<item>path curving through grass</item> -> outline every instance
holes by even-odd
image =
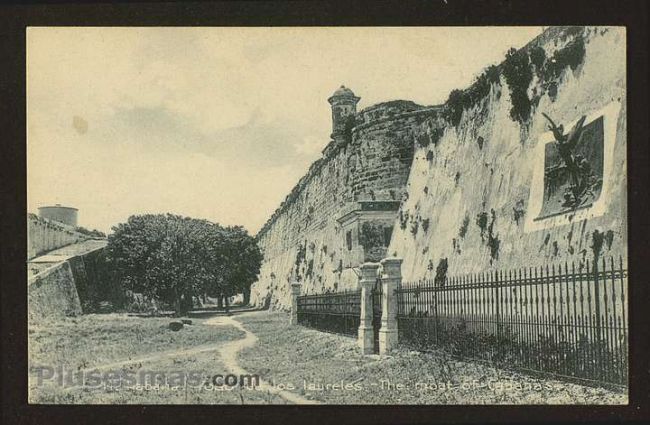
[[[249,331],[238,321],[231,316],[222,316],[209,319],[204,324],[215,326],[232,326],[245,333],[244,338],[221,344],[218,348],[221,359],[228,370],[232,373],[238,375],[242,375],[250,374],[237,362],[237,357],[240,351],[253,347],[257,344],[258,339],[256,335]],[[321,404],[320,402],[308,399],[289,391],[277,388],[260,378],[260,382],[259,389],[278,396],[291,403],[298,404]],[[257,314],[255,313],[243,313],[242,315]]]

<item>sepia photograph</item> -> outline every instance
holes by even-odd
[[[625,406],[630,402],[628,257],[627,30],[625,26],[28,26],[25,30],[26,49],[27,403],[37,405],[582,405]]]

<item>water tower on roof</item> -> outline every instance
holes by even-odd
[[[335,139],[344,134],[346,124],[348,117],[356,115],[356,106],[360,99],[348,88],[343,85],[340,86],[328,100],[332,109],[332,114],[333,128],[331,137]]]
[[[46,219],[55,221],[66,224],[70,226],[77,227],[77,220],[78,210],[77,208],[62,206],[61,204],[57,204],[53,206],[44,206],[38,208],[39,216]]]

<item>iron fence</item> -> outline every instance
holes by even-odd
[[[439,282],[428,280],[403,284],[396,292],[398,299],[398,322],[400,342],[417,349],[444,348],[459,356],[488,361],[504,366],[597,382],[622,385],[627,385],[628,347],[627,300],[627,272],[622,259],[609,258],[590,264],[586,262],[577,268],[573,263],[503,272],[498,271],[460,277],[447,278]]]
[[[361,295],[361,290],[353,290],[326,294],[312,295],[304,295],[297,298],[297,307],[298,324],[324,331],[329,332],[352,336],[357,336],[360,323]]]

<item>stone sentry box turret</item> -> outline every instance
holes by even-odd
[[[331,106],[332,112],[332,122],[333,124],[331,138],[336,141],[342,141],[345,135],[346,130],[346,126],[350,126],[354,123],[350,123],[349,120],[354,120],[357,110],[356,110],[360,97],[358,97],[348,88],[343,85],[340,86],[328,100]]]
[[[305,294],[356,288],[358,283],[358,267],[365,262],[376,262],[386,257],[401,203],[404,198],[416,144],[414,133],[429,117],[436,116],[439,108],[423,106],[407,100],[393,100],[376,104],[357,111],[360,99],[348,88],[341,86],[327,100],[332,110],[332,128],[331,141],[323,148],[322,155],[299,181],[257,235],[264,257],[259,280],[253,287],[253,302],[261,303],[270,296],[272,305],[288,306],[290,299],[289,282],[299,281]]]

